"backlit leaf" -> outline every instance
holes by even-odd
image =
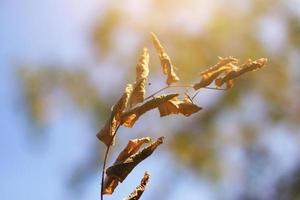
[[[113,145],[114,143],[114,139],[117,127],[120,125],[120,118],[122,113],[123,113],[127,106],[129,98],[132,92],[132,86],[131,84],[127,84],[126,88],[124,93],[117,103],[113,106],[110,118],[109,119],[104,126],[97,134],[97,138],[107,145],[108,146]]]
[[[163,103],[179,95],[177,94],[171,94],[167,95],[163,95],[158,97],[156,97],[148,101],[141,105],[136,107],[129,111],[122,114],[121,119],[121,124],[122,124],[127,127],[132,127],[139,118],[142,115],[148,111],[158,107]]]
[[[192,103],[192,101],[188,98],[183,99],[185,100],[178,100],[177,97],[175,97],[171,99],[160,105],[159,108],[160,115],[161,117],[166,116],[172,114],[181,114],[185,116],[190,116],[190,115],[195,113],[202,109],[202,108]]]
[[[118,128],[119,123],[113,115],[111,113],[110,119],[106,122],[104,126],[96,135],[98,139],[108,146],[113,145],[114,143],[114,137],[116,132],[117,126]]]
[[[145,87],[147,79],[149,72],[149,54],[147,48],[144,48],[141,56],[137,65],[136,66],[136,79],[131,96],[129,102],[131,108],[133,106],[144,101],[145,92]]]
[[[201,110],[201,109],[203,109],[195,104],[193,104],[189,98],[185,98],[182,102],[179,103],[179,113],[187,117]]]
[[[146,78],[143,78],[137,82],[136,83],[134,86],[132,93],[132,94],[129,101],[130,105],[130,107],[131,107],[135,105],[138,103],[140,103],[144,101],[145,93]]]
[[[149,71],[149,55],[148,50],[149,49],[145,48],[144,47],[143,52],[136,67],[136,80],[137,82],[141,80],[142,79],[146,79],[148,77]]]
[[[119,181],[115,178],[114,177],[106,176],[105,180],[104,181],[103,195],[104,194],[110,195],[113,194],[113,193],[115,189],[118,185]]]
[[[128,158],[130,156],[136,153],[140,148],[143,144],[148,143],[151,141],[150,137],[143,137],[145,138],[135,139],[129,140],[129,141],[127,145],[122,151],[119,155],[115,162],[116,163],[121,162]]]
[[[228,73],[221,78],[215,81],[216,85],[219,87],[226,83],[228,88],[228,86],[229,81],[234,81],[232,80],[244,74],[245,73],[252,71],[255,71],[264,67],[267,61],[267,59],[265,58],[260,58],[260,59],[253,61],[250,59],[244,64],[236,70],[233,70]],[[232,86],[232,83],[231,84]]]
[[[146,188],[146,186],[149,180],[149,174],[146,172],[145,172],[143,177],[139,186],[136,187],[136,188],[128,197],[123,199],[124,200],[136,200],[140,199],[141,195],[142,195]]]
[[[115,162],[114,162],[115,164],[118,163],[122,162],[132,155],[136,153],[140,148],[143,144],[150,142],[150,138],[149,137],[145,137],[143,138],[130,140],[127,145],[122,151],[119,155]],[[114,177],[110,176],[106,176],[105,178],[103,190],[103,194],[112,194],[117,186],[118,184],[118,179],[117,179]]]
[[[108,168],[106,171],[107,176],[113,177],[117,179],[119,182],[123,182],[124,180],[128,175],[134,168],[136,166],[142,161],[151,155],[158,146],[163,143],[163,137],[160,137],[154,142],[149,145],[139,152],[132,155],[125,160],[121,162],[119,162]]]
[[[175,82],[179,81],[179,77],[177,76],[175,72],[174,67],[168,55],[165,51],[163,46],[161,44],[157,37],[154,33],[151,33],[152,40],[155,48],[159,56],[160,61],[162,68],[164,74],[167,75],[167,79],[166,81],[167,85],[170,85]]]
[[[224,74],[228,73],[233,70],[235,70],[235,65],[232,64],[237,63],[237,59],[236,59],[232,57],[227,57],[225,58],[219,57],[219,61],[217,64],[210,68],[202,72],[201,73],[201,81],[198,83],[194,84],[194,89],[197,90],[201,88],[203,88],[209,85],[222,74]]]
[[[225,66],[229,64],[234,64],[238,63],[238,60],[236,58],[232,57],[231,56],[227,57],[224,58],[219,56],[219,58],[218,56],[219,62],[213,66],[206,70],[202,72],[201,71],[201,75],[212,73],[216,71],[217,69],[218,71],[220,67]]]
[[[170,100],[166,101],[166,102],[162,104],[158,107],[160,114],[161,117],[166,116],[172,114],[178,114],[178,111],[179,107],[177,103],[172,100]]]

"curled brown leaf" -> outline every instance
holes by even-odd
[[[144,101],[145,93],[146,78],[142,78],[142,79],[135,83],[132,93],[132,94],[129,101],[130,107],[131,107],[137,104],[138,103],[140,103]]]
[[[132,155],[123,161],[121,162],[116,163],[112,166],[107,169],[106,172],[107,176],[109,176],[115,178],[120,182],[124,182],[123,181],[134,168],[136,166],[145,159],[150,156],[159,145],[163,143],[163,137],[161,137],[156,140],[156,141],[151,143],[150,145],[146,147],[142,150]]]
[[[129,140],[129,141],[127,145],[122,151],[117,158],[115,162],[116,163],[122,162],[130,156],[136,153],[140,148],[143,144],[148,143],[151,141],[150,137],[144,137],[142,138]]]
[[[108,195],[114,194],[113,193],[114,191],[117,186],[118,186],[119,182],[116,178],[108,176],[106,176],[104,183],[103,194]]]
[[[201,73],[201,81],[198,83],[194,84],[194,89],[197,90],[201,88],[203,88],[209,85],[222,74],[224,74],[228,73],[233,70],[235,70],[235,65],[233,64],[238,62],[239,61],[235,58],[231,57],[227,57],[225,58],[219,57],[219,61],[217,64],[202,72]]]
[[[190,99],[186,97],[185,99],[181,100],[180,100],[176,97],[173,98],[160,105],[159,108],[160,115],[161,117],[166,116],[172,114],[181,114],[185,116],[190,116],[190,115],[195,113],[202,109],[202,108],[193,103]]]
[[[150,110],[151,110],[158,107],[163,103],[179,95],[177,94],[170,94],[168,95],[164,95],[156,97],[148,101],[141,105],[136,107],[129,111],[122,114],[121,119],[121,124],[127,127],[132,127],[139,118],[142,115]]]
[[[110,118],[109,119],[104,126],[97,134],[97,138],[102,141],[102,142],[108,146],[113,145],[114,143],[114,139],[117,127],[120,126],[121,115],[127,107],[128,102],[130,95],[131,97],[132,90],[132,86],[131,84],[127,84],[124,94],[122,96],[114,106],[113,106]]]
[[[126,198],[122,199],[125,200],[136,200],[140,199],[140,198],[142,195],[146,188],[146,186],[149,180],[149,174],[146,172],[145,172],[143,177],[141,181],[139,186],[137,186],[135,190]]]
[[[122,151],[119,155],[115,162],[114,162],[115,164],[118,163],[122,162],[132,155],[136,153],[140,148],[143,144],[150,142],[150,138],[148,137],[144,137],[144,138],[129,140],[128,144],[127,145]],[[117,186],[119,181],[114,177],[110,176],[106,176],[105,178],[103,190],[103,194],[112,194]]]
[[[108,119],[107,121],[102,129],[96,135],[98,139],[108,146],[113,145],[114,143],[114,138],[117,128],[119,125],[119,123],[113,115],[111,114],[109,121]]]
[[[201,110],[202,108],[191,102],[191,101],[189,98],[185,98],[184,100],[179,103],[179,113],[187,117]]]
[[[134,106],[135,105],[144,101],[145,91],[146,93],[145,87],[147,79],[149,72],[149,54],[147,48],[144,48],[141,56],[137,65],[136,66],[136,79],[131,96],[129,100],[130,107]]]
[[[220,87],[225,83],[227,84],[227,88],[229,83],[229,85],[233,85],[233,79],[234,79],[244,74],[245,73],[252,71],[255,71],[264,67],[267,61],[267,59],[265,58],[260,58],[260,59],[253,61],[250,59],[244,64],[240,67],[239,67],[235,70],[233,70],[228,73],[222,77],[216,80],[215,83],[218,87]]]
[[[136,80],[137,82],[141,80],[142,79],[146,79],[148,77],[149,71],[149,55],[148,50],[149,49],[145,48],[144,47],[143,52],[141,56],[137,65],[136,66]]]
[[[234,64],[238,63],[238,59],[235,58],[231,56],[227,57],[224,58],[219,56],[219,58],[218,56],[219,62],[213,66],[202,72],[201,71],[201,75],[212,73],[216,71],[217,70],[219,70],[219,68],[225,66],[229,64]]]
[[[178,76],[176,74],[170,58],[166,52],[164,48],[161,44],[157,36],[153,33],[151,33],[151,35],[152,41],[159,57],[162,68],[164,74],[167,75],[167,79],[166,81],[167,85],[171,85],[171,84],[180,80]]]

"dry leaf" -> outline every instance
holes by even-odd
[[[110,119],[106,122],[104,126],[97,134],[97,138],[108,146],[113,145],[114,143],[114,138],[116,131],[116,130],[119,125],[119,123],[113,115],[111,113]]]
[[[113,194],[113,193],[115,189],[118,185],[119,181],[115,178],[114,177],[106,176],[104,183],[103,194],[106,195],[106,194],[109,195]]]
[[[131,108],[133,106],[144,101],[145,92],[145,88],[146,82],[149,72],[149,54],[147,48],[144,48],[141,56],[137,65],[136,66],[136,79],[132,93],[129,102]]]
[[[104,126],[97,134],[97,138],[107,145],[108,146],[113,145],[114,143],[114,139],[117,127],[120,125],[120,118],[122,113],[123,113],[127,106],[129,98],[132,92],[132,86],[131,84],[127,84],[125,91],[121,98],[119,100],[113,107],[110,118],[109,119]]]
[[[198,106],[195,104],[193,104],[189,98],[185,98],[180,104],[179,102],[179,113],[180,113],[187,117],[197,112],[202,109],[202,108]]]
[[[219,61],[220,60],[217,64],[210,68],[202,72],[201,73],[201,81],[198,83],[194,84],[194,89],[197,90],[201,88],[205,87],[209,85],[222,74],[224,74],[228,73],[233,70],[235,70],[235,65],[232,64],[237,63],[238,60],[232,57],[227,57],[225,58],[219,57]]]
[[[119,120],[121,115],[126,108],[130,97],[132,93],[133,89],[133,86],[131,84],[127,84],[125,90],[125,91],[122,97],[121,98],[113,108],[112,112],[117,119],[118,120]]]
[[[228,88],[228,86],[229,82],[245,73],[252,71],[254,71],[262,68],[266,64],[267,60],[266,58],[260,58],[259,60],[253,61],[249,59],[248,61],[236,70],[233,70],[228,73],[223,77],[215,81],[216,85],[219,87],[226,83]],[[230,85],[233,85],[233,82],[231,82]]]
[[[178,104],[171,99],[172,100],[169,100],[162,104],[158,107],[160,113],[160,117],[166,116],[172,114],[178,114],[178,110],[179,108]]]
[[[152,143],[141,151],[132,155],[125,160],[121,162],[119,162],[108,168],[106,171],[107,176],[113,177],[117,179],[119,182],[123,182],[123,181],[134,168],[136,166],[142,161],[151,155],[158,146],[163,143],[163,137],[161,137],[156,140],[156,141]]]
[[[143,52],[136,67],[136,82],[138,82],[142,79],[146,79],[148,77],[149,71],[149,55],[148,50],[149,49],[145,48],[144,47]]]
[[[136,153],[140,148],[143,144],[150,142],[150,138],[149,137],[145,137],[143,138],[130,140],[127,145],[122,151],[119,155],[115,162],[114,162],[115,164],[118,163],[122,162],[132,155]],[[103,194],[112,194],[114,191],[118,184],[118,179],[114,178],[116,177],[106,176],[105,178],[103,190]]]
[[[193,103],[190,99],[186,97],[184,100],[179,100],[175,97],[171,99],[160,105],[159,108],[160,115],[161,117],[166,116],[172,114],[181,114],[185,116],[190,116],[190,115],[195,113],[202,109],[203,108],[199,107]]]
[[[115,162],[116,163],[121,162],[128,158],[130,156],[136,153],[140,148],[143,144],[148,143],[151,141],[150,137],[144,137],[144,138],[129,140],[128,144],[127,145],[122,151],[119,155]]]
[[[158,107],[163,103],[179,95],[177,94],[171,94],[167,95],[163,95],[158,97],[156,97],[133,109],[129,111],[122,114],[121,119],[121,124],[127,127],[132,127],[134,124],[139,118],[142,115],[148,111]]]
[[[175,82],[179,81],[179,77],[176,74],[174,70],[174,66],[173,66],[171,61],[168,55],[165,51],[163,46],[161,44],[157,37],[154,33],[151,33],[152,40],[155,48],[159,56],[161,65],[164,74],[167,75],[167,79],[166,81],[167,85],[170,85]]]
[[[234,85],[234,80],[230,79],[232,80],[229,80],[225,82],[226,84],[226,89],[229,89],[233,87]]]
[[[225,66],[229,64],[234,64],[238,63],[238,59],[235,58],[231,56],[227,57],[224,58],[219,56],[219,58],[218,56],[219,62],[213,66],[206,70],[202,72],[201,71],[201,75],[211,73],[219,69],[220,67]]]
[[[141,195],[142,195],[146,188],[146,186],[149,180],[149,174],[146,172],[145,172],[143,177],[139,186],[136,187],[136,188],[128,197],[123,199],[124,200],[136,200],[140,199]]]
[[[131,107],[137,104],[138,103],[140,103],[144,101],[145,93],[146,78],[142,78],[139,82],[136,83],[132,92],[132,94],[129,101],[130,107]]]

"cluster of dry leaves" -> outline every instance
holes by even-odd
[[[141,56],[136,67],[136,79],[134,84],[127,84],[123,94],[116,104],[112,107],[111,114],[105,125],[97,134],[98,139],[102,141],[108,148],[115,144],[115,137],[118,129],[121,125],[132,128],[137,120],[145,113],[153,109],[158,109],[161,117],[173,114],[181,114],[185,116],[189,116],[203,109],[192,102],[194,101],[186,94],[182,97],[176,93],[156,96],[151,94],[149,98],[145,98],[146,89],[145,88],[149,72],[149,54],[147,48],[144,48]],[[101,199],[103,194],[112,194],[119,183],[123,181],[134,168],[142,161],[151,155],[158,146],[163,143],[163,136],[152,142],[149,137],[142,138],[130,140],[126,146],[119,155],[113,165],[106,169],[106,175],[101,191]],[[217,88],[223,88],[228,89],[233,87],[235,79],[247,72],[254,71],[263,67],[268,59],[263,58],[253,61],[249,59],[247,62],[239,66],[237,58],[229,57],[223,58],[219,56],[219,62],[205,71],[201,72],[201,81],[190,86],[195,89],[205,88],[214,83]],[[163,47],[155,34],[151,32],[151,38],[159,58],[163,72],[166,76],[166,80],[167,88],[180,80],[175,71],[170,58]],[[139,186],[125,199],[128,200],[139,199],[145,189],[147,183],[150,175],[146,172]],[[141,146],[148,143],[151,143],[141,150]]]

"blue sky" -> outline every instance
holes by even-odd
[[[27,123],[25,111],[27,106],[22,98],[16,71],[20,62],[24,61],[32,62],[57,61],[68,64],[84,59],[88,53],[88,24],[97,12],[100,3],[96,1],[90,1],[78,7],[79,1],[2,1],[0,8],[0,81],[0,116],[1,134],[0,151],[1,159],[0,176],[1,180],[0,187],[0,199],[6,200],[19,199],[73,199],[68,191],[66,177],[70,175],[70,167],[84,159],[87,154],[87,147],[90,141],[82,138],[82,132],[90,131],[85,122],[84,115],[78,113],[71,108],[66,108],[68,112],[54,120],[47,131],[47,137],[37,143],[30,141],[30,128]],[[90,195],[90,190],[82,196]],[[60,136],[64,130],[64,137]],[[98,188],[93,192],[98,193]]]

